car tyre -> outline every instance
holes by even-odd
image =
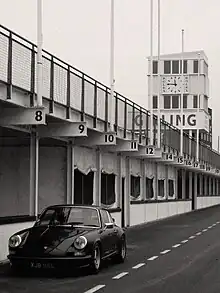
[[[101,251],[100,246],[97,242],[97,245],[96,243],[93,249],[92,260],[90,267],[90,269],[93,274],[97,274],[100,270],[101,266]]]
[[[123,263],[125,260],[127,256],[127,247],[125,238],[123,237],[120,241],[117,254],[116,255],[114,259],[116,263]]]

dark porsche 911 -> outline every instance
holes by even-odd
[[[123,262],[126,257],[126,240],[124,230],[116,225],[113,219],[108,211],[102,208],[93,206],[57,205],[54,206],[50,206],[43,211],[39,218],[31,228],[20,231],[10,237],[9,242],[9,253],[8,258],[10,261],[12,268],[16,270],[29,268],[38,269],[47,269],[74,268],[88,266],[92,271],[97,273],[100,268],[102,260],[113,257],[116,262]]]

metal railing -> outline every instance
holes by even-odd
[[[60,104],[67,108],[66,117],[68,120],[70,113],[70,109],[80,113],[82,122],[85,118],[85,114],[93,118],[93,126],[96,127],[98,121],[103,121],[105,124],[105,130],[108,131],[110,110],[108,106],[110,97],[110,88],[44,50],[43,51],[43,97],[50,102],[50,113],[52,113],[54,104]],[[0,81],[4,83],[8,86],[7,99],[10,99],[10,87],[13,86],[23,91],[27,92],[30,96],[30,106],[33,106],[37,88],[36,77],[36,62],[37,48],[35,44],[13,32],[0,24]],[[139,142],[146,138],[146,143],[149,143],[149,137],[150,115],[148,111],[119,93],[115,93],[114,98],[113,105],[115,109],[114,114],[114,127],[116,132],[120,129],[124,130],[124,138],[126,138],[128,130],[132,133],[134,138],[134,133],[139,133]],[[176,128],[165,121],[161,119],[161,144],[169,147],[179,152],[180,148],[180,131]],[[200,142],[200,160],[214,165],[220,168],[220,155]],[[183,151],[185,155],[189,155],[196,156],[196,143],[194,138],[190,138],[188,134],[184,133]],[[156,116],[154,116],[154,143],[156,146],[157,138],[157,125],[158,121]]]

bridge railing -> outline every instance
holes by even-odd
[[[44,50],[43,51],[43,97],[50,101],[50,110],[52,113],[54,104],[59,104],[76,111],[80,113],[83,121],[86,115],[92,116],[95,128],[97,121],[104,121],[106,132],[109,124],[110,110],[109,106],[110,92],[110,88],[86,74]],[[0,81],[6,84],[8,87],[12,85],[30,94],[30,104],[32,107],[37,88],[37,84],[36,80],[37,74],[37,48],[35,44],[13,32],[5,27],[0,25]],[[150,115],[148,111],[119,93],[115,93],[113,102],[114,112],[114,124],[115,130],[123,129],[125,139],[128,132],[135,133],[139,133],[139,139],[140,143],[144,138],[149,144],[150,120]],[[180,131],[176,128],[165,121],[161,120],[161,140],[162,144],[174,149],[178,152],[180,151]],[[217,167],[220,167],[220,155],[201,143],[200,144],[200,150],[199,155],[201,160],[208,163],[215,163]],[[195,139],[190,138],[188,134],[184,133],[183,144],[183,151],[185,155],[189,155],[196,156],[196,144]],[[154,144],[156,145],[158,138],[157,128],[158,122],[157,118],[154,114],[153,124]],[[8,94],[8,100],[11,96]],[[67,119],[68,115],[69,111],[67,111]]]

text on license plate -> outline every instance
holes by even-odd
[[[54,265],[50,263],[46,263],[34,262],[30,262],[30,264],[31,268],[38,269],[54,269]]]

